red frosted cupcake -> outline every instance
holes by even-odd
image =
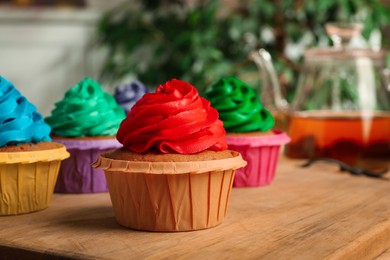
[[[226,140],[230,149],[240,152],[248,164],[245,168],[238,169],[235,177],[233,186],[238,187],[262,186],[270,184],[273,181],[278,160],[280,147],[289,142],[290,138],[285,133],[272,129],[274,125],[274,119],[270,112],[265,109],[262,105],[254,90],[247,84],[234,77],[230,77],[221,79],[211,86],[205,96],[218,111],[221,119],[227,132]]]
[[[239,153],[226,149],[225,132],[222,123],[218,118],[218,113],[207,100],[199,96],[195,88],[186,82],[174,79],[158,87],[155,93],[147,93],[135,104],[118,130],[117,137],[124,147],[113,152],[102,154],[94,166],[105,170],[110,195],[116,219],[119,224],[135,229],[153,231],[184,231],[210,228],[223,222],[226,213],[235,170],[245,165]]]

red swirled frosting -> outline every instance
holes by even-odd
[[[226,133],[222,122],[219,118],[217,110],[210,106],[210,102],[200,96],[195,88],[190,84],[184,81],[173,79],[157,87],[156,93],[147,93],[136,103],[121,124],[117,134],[118,141],[133,152],[142,153],[157,151],[165,153],[194,154],[206,150],[222,151],[227,149],[225,137]]]

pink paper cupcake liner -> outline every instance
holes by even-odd
[[[229,149],[237,151],[241,154],[243,158],[248,163],[246,167],[238,169],[233,182],[233,187],[249,187],[270,185],[269,184],[273,181],[279,157],[280,147],[290,141],[290,139],[286,133],[276,130],[274,130],[275,135],[265,136],[226,136]]]
[[[114,138],[110,139],[85,140],[53,139],[56,142],[64,144],[70,154],[70,157],[62,162],[54,191],[57,193],[94,193],[107,192],[108,190],[106,179],[103,170],[92,168],[91,164],[96,161],[100,154],[123,146]]]

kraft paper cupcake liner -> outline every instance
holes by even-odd
[[[274,179],[277,165],[280,153],[279,152],[281,146],[288,143],[290,139],[286,133],[275,130],[274,135],[266,136],[231,136],[227,135],[226,138],[229,149],[239,152],[247,162],[247,167],[238,169],[234,178],[233,187],[252,187],[269,185]]]
[[[106,179],[103,170],[91,167],[91,164],[96,161],[100,154],[122,146],[114,137],[110,139],[84,140],[76,139],[78,140],[54,138],[53,141],[61,143],[67,147],[70,157],[62,162],[55,188],[55,193],[92,193],[107,192],[108,190]]]
[[[13,215],[33,212],[47,208],[50,204],[61,161],[70,156],[63,145],[58,144],[58,148],[46,150],[30,152],[0,152],[0,215]]]
[[[105,169],[105,173],[116,220],[120,225],[137,230],[156,231],[187,231],[203,229],[213,227],[222,223],[226,215],[235,169],[242,167],[246,164],[239,153],[234,152],[234,158],[209,161],[191,162],[133,162],[111,159],[101,156],[93,166]]]
[[[232,151],[234,157],[230,158],[216,160],[200,161],[178,162],[155,162],[135,161],[131,161],[111,159],[103,156],[100,156],[94,164],[93,162],[93,167],[97,167],[109,171],[120,171],[136,173],[161,174],[168,174],[193,173],[199,173],[213,171],[221,171],[229,169],[237,169],[243,166],[244,162],[241,155],[237,152]]]

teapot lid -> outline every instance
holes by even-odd
[[[363,27],[362,23],[327,23],[325,26],[325,30],[333,42],[333,46],[329,47],[312,48],[305,51],[304,55],[306,59],[310,59],[314,58],[319,59],[353,59],[363,57],[373,59],[378,59],[382,60],[385,56],[385,50],[375,50],[368,48],[360,48],[352,47],[348,46],[352,38],[361,34]]]

